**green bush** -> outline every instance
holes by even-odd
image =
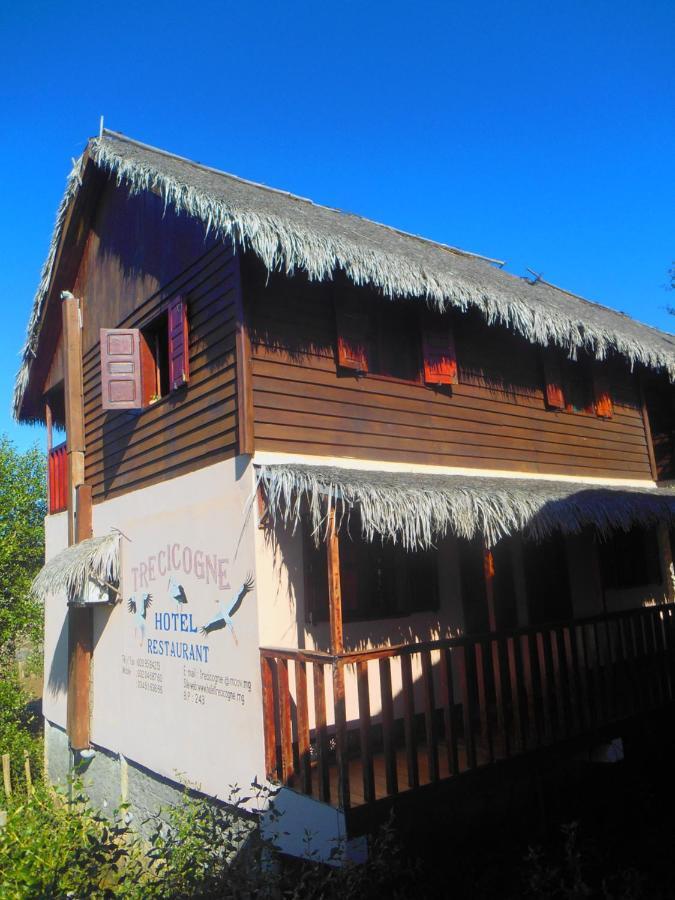
[[[19,680],[16,665],[0,656],[0,754],[9,754],[10,758],[13,789],[20,791],[25,788],[24,757],[28,754],[33,780],[39,780],[42,774],[43,760],[43,744],[37,733],[39,724],[35,715],[31,710],[28,703],[29,699]]]
[[[124,823],[126,808],[120,809],[114,822],[104,818],[90,809],[75,783],[70,792],[78,797],[72,802],[40,785],[32,795],[14,799],[8,804],[6,825],[0,828],[0,897],[8,900],[34,898],[127,898],[131,900],[187,898],[257,898],[261,900],[352,899],[424,897],[420,872],[403,861],[391,829],[386,829],[374,844],[367,864],[331,868],[310,859],[298,861],[278,861],[261,837],[252,820],[241,817],[241,805],[250,799],[235,790],[231,807],[220,807],[206,800],[185,795],[183,802],[167,811],[165,821],[158,821],[152,838],[145,842]],[[254,793],[264,802],[266,791],[254,784]]]

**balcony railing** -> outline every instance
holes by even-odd
[[[60,512],[67,508],[68,473],[67,462],[66,441],[50,449],[48,456],[48,510],[50,514]]]
[[[334,655],[313,651],[261,648],[267,777],[345,809],[370,803],[504,759],[580,737],[599,735],[604,728],[675,700],[675,607],[661,605],[567,622],[479,636],[462,637]]]

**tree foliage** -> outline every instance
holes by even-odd
[[[46,468],[44,455],[36,446],[24,452],[19,451],[6,435],[0,437],[0,657],[6,661],[22,643],[39,641],[41,630],[42,608],[29,594],[30,583],[42,564],[44,556],[44,518],[46,510]]]

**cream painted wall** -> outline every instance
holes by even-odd
[[[67,656],[68,650],[66,597],[57,595],[50,595],[44,603],[45,626],[44,643],[44,668],[43,713],[48,720],[66,728],[67,679]],[[48,561],[68,545],[67,513],[63,512],[45,517],[45,557]]]
[[[121,600],[112,607],[94,608],[91,741],[168,778],[186,780],[209,794],[226,798],[233,783],[246,788],[254,778],[264,775],[258,620],[258,584],[243,599],[240,607],[232,616],[234,630],[224,627],[203,635],[201,628],[229,606],[249,574],[255,578],[253,519],[244,520],[254,491],[253,467],[242,459],[225,461],[190,474],[121,496],[93,507],[94,534],[101,535],[116,527],[125,535],[121,543]],[[66,603],[50,604],[45,647],[47,669],[57,670],[64,687],[46,702],[45,715],[57,724],[65,725],[65,652],[56,654]],[[132,596],[141,609],[143,593],[152,595],[145,621],[134,615],[127,606]],[[65,533],[52,516],[47,533],[50,549]],[[187,602],[179,604],[169,595],[169,577],[182,586]]]

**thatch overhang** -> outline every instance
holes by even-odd
[[[633,365],[637,363],[675,378],[675,336],[640,323],[616,311],[591,302],[541,281],[531,283],[494,266],[491,260],[432,241],[233,176],[144,145],[113,132],[107,131],[92,139],[71,173],[58,213],[52,241],[35,298],[15,387],[14,412],[18,420],[36,418],[22,408],[67,214],[83,186],[85,161],[114,179],[132,193],[155,191],[167,205],[202,222],[205,229],[257,255],[269,271],[303,272],[313,280],[331,280],[340,271],[358,285],[372,285],[388,298],[415,297],[440,310],[478,308],[488,323],[499,323],[543,346],[557,345],[573,356],[582,349],[600,360],[615,352]]]
[[[292,464],[267,464],[258,466],[258,481],[264,490],[267,512],[271,521],[295,529],[304,515],[308,517],[315,540],[325,537],[329,509],[335,509],[337,529],[348,529],[352,511],[358,510],[363,538],[369,541],[380,539],[402,544],[406,549],[432,547],[448,533],[468,539],[482,534],[490,547],[504,537],[517,534],[539,541],[557,531],[566,534],[575,534],[590,526],[606,537],[612,530],[628,530],[634,526],[675,525],[675,491],[663,488],[604,486],[586,483],[519,478],[448,475],[345,469],[336,467]]]
[[[120,566],[120,533],[115,530],[103,536],[94,537],[68,547],[56,555],[45,564],[32,583],[31,590],[34,596],[43,601],[50,595],[64,594],[69,602],[83,597],[89,581],[92,580],[100,586],[114,586],[119,582]]]

